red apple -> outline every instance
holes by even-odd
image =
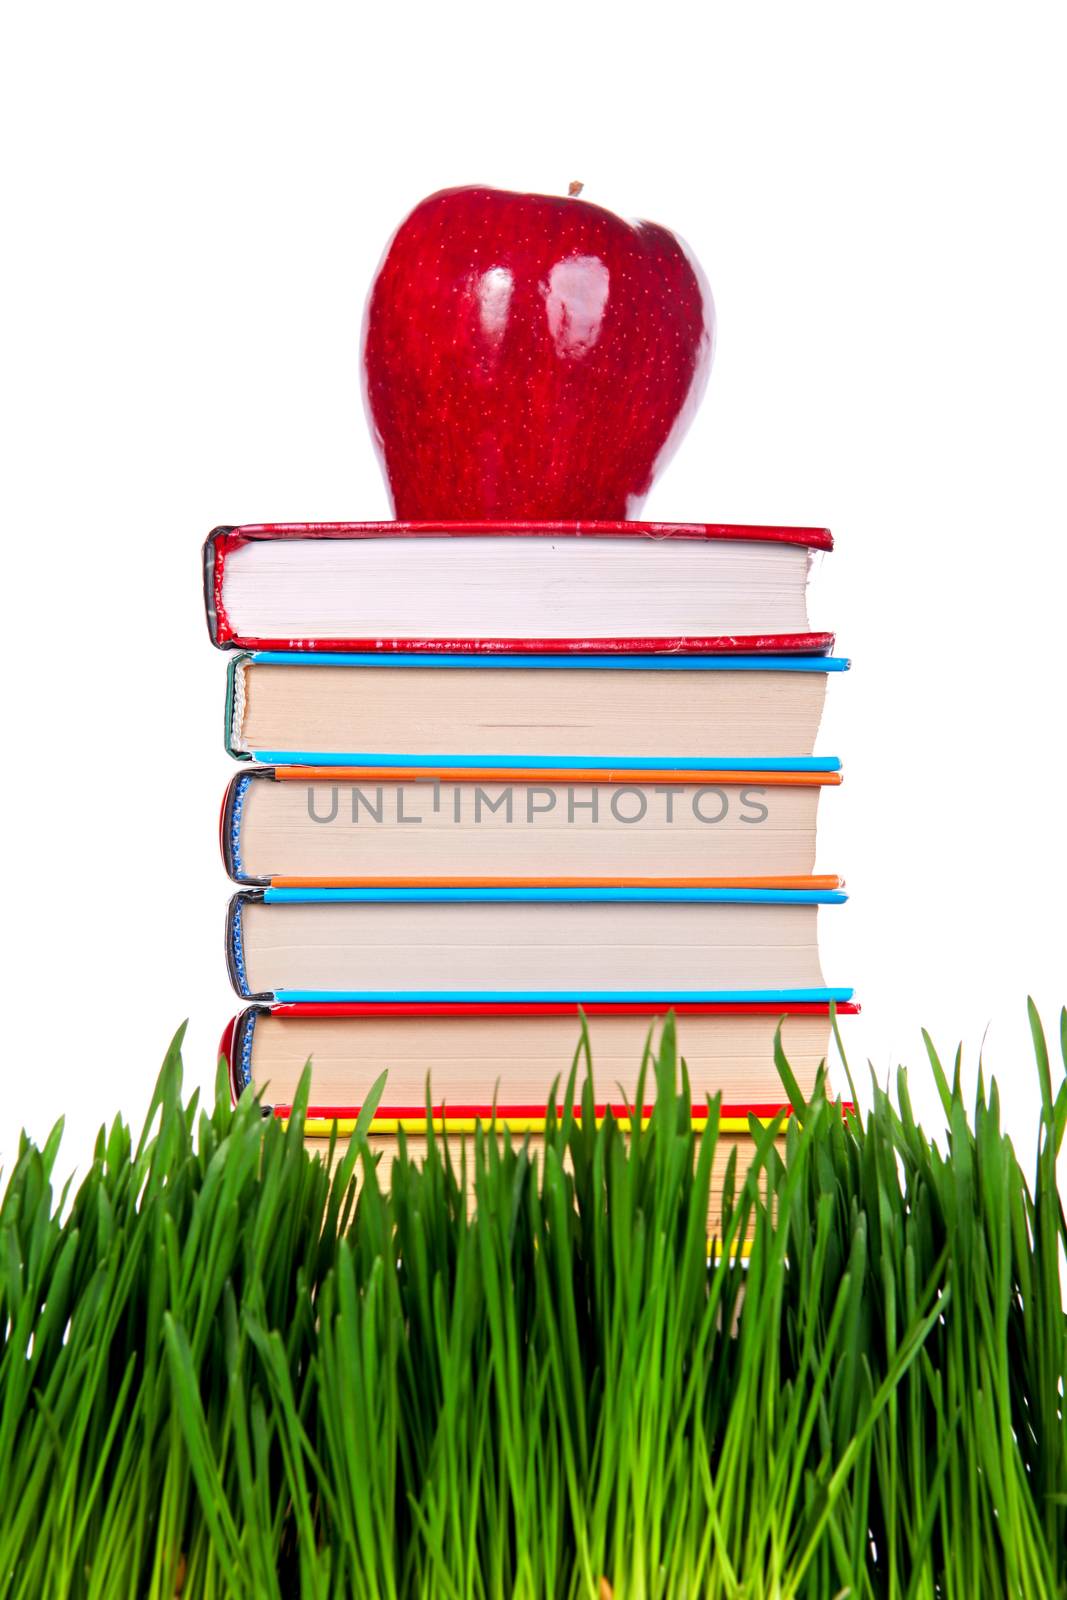
[[[714,333],[713,301],[700,269],[676,236],[653,223],[629,222],[584,200],[466,187],[442,191],[421,202],[402,223],[388,247],[369,294],[363,333],[364,400],[399,520],[468,519],[632,519],[692,418],[710,371]]]

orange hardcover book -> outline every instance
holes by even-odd
[[[420,769],[251,766],[237,774],[227,787],[219,823],[224,866],[235,881],[252,886],[499,886],[532,884],[597,887],[615,883],[733,888],[832,889],[840,886],[836,875],[816,872],[816,820],[822,791],[840,784],[840,772],[602,771],[585,768],[468,770],[443,767]]]

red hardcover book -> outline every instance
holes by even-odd
[[[219,648],[366,652],[593,653],[827,653],[834,636],[809,629],[805,590],[811,560],[834,545],[827,529],[719,524],[588,521],[584,522],[356,522],[256,524],[216,527],[204,545],[205,602],[210,637]]]
[[[380,1004],[252,1006],[228,1026],[222,1042],[235,1096],[251,1083],[263,1094],[264,1108],[285,1121],[306,1061],[311,1060],[312,1086],[302,1133],[307,1151],[335,1164],[344,1156],[368,1087],[387,1069],[385,1093],[367,1127],[369,1147],[378,1165],[378,1181],[386,1185],[403,1140],[410,1159],[425,1161],[431,1138],[445,1142],[457,1177],[466,1184],[468,1206],[475,1205],[474,1165],[462,1142],[479,1131],[521,1140],[533,1161],[541,1161],[552,1095],[557,1116],[579,1035],[580,1015],[576,1004]],[[676,1004],[679,1053],[687,1063],[694,1129],[698,1134],[707,1122],[707,1096],[721,1095],[709,1187],[708,1232],[713,1239],[720,1232],[725,1188],[743,1174],[752,1155],[755,1126],[777,1123],[781,1150],[787,1106],[773,1062],[774,1033],[781,1024],[784,1048],[802,1092],[809,1096],[831,1039],[828,1007],[796,1004],[783,1018],[780,1006],[760,1005]],[[595,1104],[596,1121],[614,1115],[625,1133],[638,1114],[636,1088],[646,1038],[662,1021],[663,1011],[626,1003],[582,1006],[589,1032],[595,1082],[614,1096]],[[651,1113],[646,1083],[641,1121]],[[841,1014],[857,1009],[842,1003]]]
[[[253,1004],[228,1023],[219,1048],[228,1065],[233,1098],[253,1084],[278,1114],[287,1112],[306,1061],[312,1062],[311,1121],[354,1120],[366,1091],[384,1069],[389,1076],[375,1120],[382,1132],[425,1125],[428,1078],[434,1118],[463,1123],[492,1120],[515,1126],[544,1117],[547,1096],[570,1069],[584,1017],[589,1031],[595,1081],[613,1093],[612,1108],[622,1109],[633,1098],[646,1039],[670,1009],[677,1021],[679,1054],[686,1060],[695,1111],[702,1115],[705,1096],[721,1092],[732,1117],[772,1117],[783,1105],[782,1086],[774,1065],[773,1042],[780,1025],[786,1056],[803,1091],[809,1093],[832,1041],[831,1010],[827,1004],[711,1003],[680,1002],[670,1007],[629,1002],[557,1003],[424,1003],[398,1002]],[[855,1003],[838,1003],[837,1015],[856,1014]]]

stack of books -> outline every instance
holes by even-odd
[[[830,1006],[852,1011],[852,989],[826,986],[818,957],[817,917],[846,898],[838,876],[814,873],[819,796],[842,781],[838,758],[814,753],[828,679],[848,666],[808,624],[806,593],[812,559],[833,545],[826,530],[686,523],[284,523],[215,529],[205,544],[205,594],[212,642],[229,651],[225,746],[243,764],[226,791],[220,831],[227,872],[239,887],[227,909],[226,955],[233,986],[248,1005],[223,1037],[235,1095],[251,1084],[285,1117],[305,1062],[312,1061],[311,1136],[349,1127],[378,1074],[389,1073],[371,1133],[388,1160],[401,1127],[416,1148],[429,1126],[460,1135],[483,1121],[537,1138],[552,1082],[566,1076],[586,1017],[602,1113],[630,1114],[648,1031],[673,1010],[696,1104],[721,1091],[725,1133],[747,1139],[750,1115],[769,1120],[783,1103],[771,1047],[777,1026],[800,1086],[809,1091],[830,1039]]]

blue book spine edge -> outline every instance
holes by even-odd
[[[424,668],[470,670],[510,670],[537,669],[693,672],[698,671],[837,672],[849,670],[849,658],[820,655],[715,655],[692,656],[636,655],[581,655],[541,654],[535,655],[398,652],[388,654],[298,651],[250,651],[248,658],[255,665],[288,665],[392,668]]]
[[[571,903],[634,903],[830,905],[844,904],[848,897],[844,891],[668,886],[621,886],[505,886],[457,887],[453,886],[391,887],[266,887],[263,893],[264,904],[468,904],[521,903],[540,904]]]
[[[315,1003],[379,1003],[383,1002],[480,1004],[523,1003],[565,1003],[569,1004],[632,1003],[662,1006],[691,1003],[738,1004],[759,1003],[789,1005],[805,1003],[827,1004],[850,1002],[855,992],[852,988],[812,988],[760,990],[748,989],[724,990],[420,990],[313,990],[279,989],[274,994],[278,1004]]]
[[[518,769],[561,768],[587,771],[711,771],[716,773],[743,772],[836,772],[842,768],[838,757],[723,757],[710,755],[697,758],[651,757],[598,757],[566,755],[525,754],[491,755],[406,753],[370,751],[327,752],[318,751],[256,750],[250,754],[258,764],[279,766],[384,766],[429,768]]]

